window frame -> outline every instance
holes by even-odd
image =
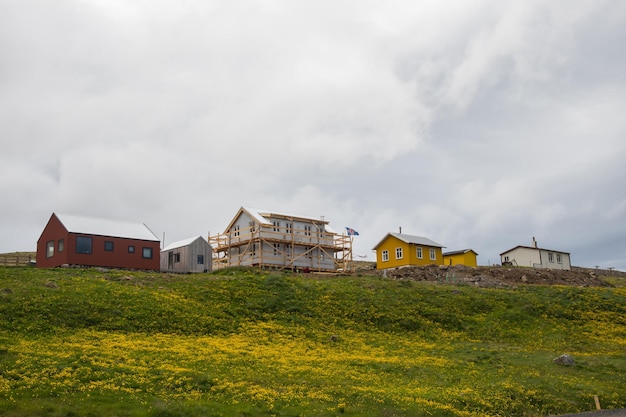
[[[417,259],[423,259],[423,251],[422,247],[416,247],[416,255]]]
[[[110,240],[105,240],[104,243],[104,251],[107,252],[113,252],[114,250],[114,242]]]
[[[46,242],[46,258],[50,258],[54,257],[55,251],[55,241],[53,240],[51,240]]]
[[[400,260],[403,259],[403,251],[402,247],[399,247],[395,248],[395,258],[396,260]]]
[[[135,252],[135,245],[128,245],[128,253],[134,254]]]
[[[151,247],[142,247],[142,259],[153,259],[154,254],[153,253],[153,248]]]
[[[76,238],[76,254],[93,255],[93,237],[89,236],[79,235]]]
[[[382,263],[383,262],[388,262],[389,260],[389,251],[387,250],[383,250],[381,254]]]
[[[436,249],[434,248],[430,248],[429,252],[429,256],[430,260],[436,260]]]
[[[59,239],[57,243],[57,249],[58,253],[60,253],[64,252],[64,239]]]

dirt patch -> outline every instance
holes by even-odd
[[[492,266],[474,268],[460,265],[452,266],[444,266],[430,265],[421,267],[407,267],[377,271],[377,274],[393,279],[400,280],[427,281],[445,283],[463,283],[485,287],[508,287],[527,284],[534,285],[559,285],[582,286],[609,286],[594,269],[576,268],[569,270],[556,270],[533,268]]]

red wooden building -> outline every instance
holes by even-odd
[[[42,233],[37,243],[36,267],[56,267],[64,265],[96,266],[152,270],[160,270],[160,241],[145,224],[119,221],[80,216],[73,216],[53,213]]]

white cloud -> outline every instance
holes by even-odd
[[[209,232],[221,232],[241,204],[324,217],[338,230],[348,225],[360,231],[354,252],[367,255],[384,234],[401,226],[406,233],[423,234],[453,249],[472,246],[486,263],[497,261],[497,254],[536,235],[540,241],[576,250],[581,263],[609,263],[626,268],[615,242],[626,237],[624,204],[618,190],[624,177],[620,162],[626,152],[623,140],[626,61],[619,52],[625,38],[626,6],[617,1],[478,1],[377,3],[350,1],[306,3],[280,1],[233,3],[194,1],[78,1],[0,3],[0,132],[2,143],[0,192],[13,197],[2,209],[0,252],[31,248],[52,211],[145,221],[158,234],[166,232],[168,241]]]

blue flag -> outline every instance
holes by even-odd
[[[352,236],[357,236],[360,234],[357,231],[352,228],[348,227],[346,227],[347,235]]]

